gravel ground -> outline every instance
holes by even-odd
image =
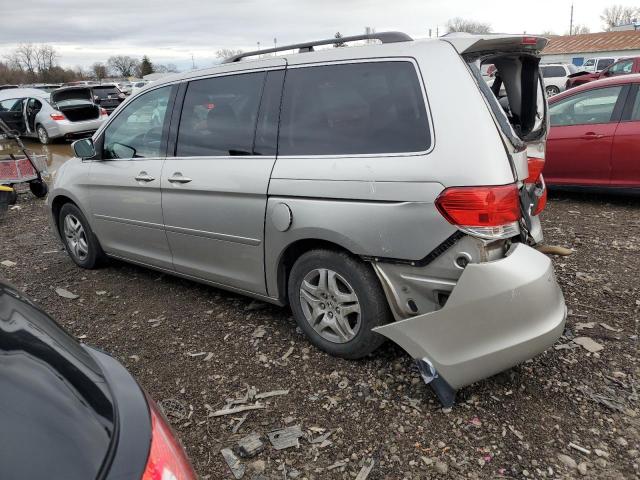
[[[266,449],[247,461],[245,478],[353,479],[368,459],[376,461],[368,479],[471,478],[638,478],[640,440],[637,397],[638,359],[638,322],[640,318],[640,205],[637,199],[562,194],[552,197],[543,218],[547,242],[576,249],[573,255],[553,259],[569,307],[568,330],[552,349],[510,371],[461,390],[458,404],[449,412],[440,408],[433,393],[423,384],[409,357],[389,342],[371,358],[355,362],[333,358],[310,346],[292,320],[290,311],[149,270],[117,262],[95,271],[80,270],[71,262],[49,230],[44,203],[25,193],[0,224],[0,260],[16,261],[16,266],[0,266],[0,275],[31,295],[73,335],[116,356],[166,410],[198,473],[205,479],[233,478],[220,452],[251,432],[264,434],[281,427],[300,425],[305,435],[296,447],[276,451],[265,438]],[[211,412],[226,407],[227,399],[284,389],[289,393],[258,400],[265,408],[250,411],[236,434],[233,430],[245,413],[215,417]],[[571,339],[586,336],[604,348],[594,354]],[[54,289],[64,288],[80,297],[72,300],[59,296]],[[309,442],[330,431],[327,441]]]

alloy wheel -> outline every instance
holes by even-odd
[[[64,233],[67,245],[70,251],[78,260],[82,261],[87,258],[89,251],[89,247],[85,231],[81,223],[78,218],[71,214],[70,214],[65,217],[64,224]]]
[[[304,277],[299,290],[301,306],[306,320],[311,326],[323,339],[335,343],[346,343],[353,339],[357,334],[361,326],[361,307],[355,291],[345,278],[331,269],[318,268],[311,271]]]

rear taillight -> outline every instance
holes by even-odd
[[[55,121],[59,121],[66,120],[66,118],[64,114],[60,112],[56,111],[54,111],[54,112],[50,114],[50,118]]]
[[[532,215],[537,216],[544,210],[547,200],[547,189],[542,174],[546,159],[537,157],[528,157],[528,167],[529,175],[525,181],[526,184],[534,184],[534,192],[537,198],[537,202],[532,212]]]
[[[536,157],[528,157],[528,167],[529,175],[525,181],[525,183],[536,183],[542,172],[545,164],[545,159]]]
[[[174,436],[170,427],[159,410],[154,401],[147,397],[150,409],[152,428],[152,435],[151,446],[145,470],[141,480],[195,480],[196,476],[180,444]]]
[[[108,116],[108,112],[104,108],[100,108],[100,115],[103,116]]]
[[[537,45],[537,37],[533,36],[526,36],[522,37],[522,45]]]
[[[518,188],[516,184],[498,186],[451,187],[444,190],[437,198],[435,204],[441,214],[452,224],[469,234],[484,238],[496,239],[501,238],[509,238],[519,233],[519,222],[521,214]]]

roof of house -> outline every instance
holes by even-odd
[[[585,34],[561,36],[553,36],[549,37],[549,42],[542,52],[543,55],[552,54],[561,54],[591,52],[604,52],[624,50],[640,50],[640,31],[632,31],[601,32]]]

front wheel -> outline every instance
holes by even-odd
[[[58,221],[58,227],[66,249],[72,260],[79,266],[83,268],[90,269],[96,268],[104,258],[104,254],[86,219],[78,207],[72,203],[67,203],[61,208]]]
[[[352,359],[361,358],[373,352],[384,343],[384,337],[372,331],[373,328],[383,325],[391,321],[391,315],[385,296],[378,279],[370,266],[346,253],[329,250],[312,250],[302,255],[293,266],[288,282],[288,297],[296,322],[315,346],[335,356]]]
[[[547,86],[545,89],[548,98],[556,95],[560,93],[560,89],[556,86],[550,85],[552,86]]]

